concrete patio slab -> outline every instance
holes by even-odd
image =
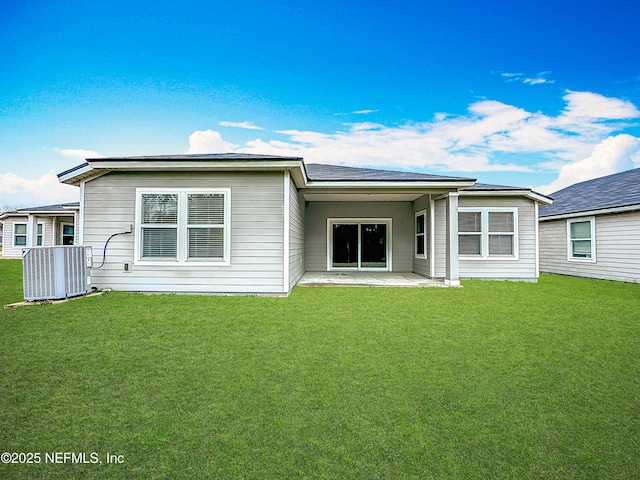
[[[299,286],[331,286],[390,287],[410,287],[414,288],[437,287],[446,287],[443,280],[434,279],[430,279],[414,273],[372,272],[306,272],[302,277],[298,283]]]

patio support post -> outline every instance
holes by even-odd
[[[37,231],[38,219],[34,214],[29,214],[27,222],[27,230],[26,247],[30,248],[37,246]]]
[[[458,251],[458,206],[459,194],[456,192],[451,192],[447,195],[446,204],[446,274],[444,284],[450,286],[460,286],[459,274]]]

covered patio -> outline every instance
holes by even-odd
[[[369,287],[404,287],[415,288],[438,287],[447,287],[443,279],[430,279],[414,273],[376,272],[370,272],[355,271],[351,272],[306,272],[302,277],[298,283],[299,286],[346,286]]]

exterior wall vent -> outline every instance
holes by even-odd
[[[89,270],[92,258],[92,252],[91,247],[81,246],[55,246],[51,247],[39,247],[24,249],[22,254],[23,264],[23,275],[24,297],[27,301],[62,299],[89,293],[91,289]]]

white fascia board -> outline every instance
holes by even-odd
[[[296,167],[290,168],[288,170],[293,181],[297,189],[301,189],[306,187],[308,183],[308,180],[305,169],[302,165],[301,161],[299,166],[298,164]]]
[[[158,161],[142,160],[120,160],[98,159],[87,160],[92,168],[105,169],[116,171],[215,171],[219,170],[234,171],[242,171],[249,170],[254,171],[285,170],[289,170],[300,166],[301,161],[258,160],[234,161],[206,160],[195,161],[193,160],[162,160]]]
[[[83,167],[58,177],[58,182],[74,186],[79,186],[82,180],[84,180],[90,177],[94,177],[102,175],[108,172],[102,172],[97,170],[93,168],[89,164]]]
[[[73,214],[73,211],[69,210],[22,210],[19,212],[13,213],[12,216],[22,216],[33,215],[41,217],[59,216],[62,215],[68,216]]]
[[[459,192],[460,196],[523,196],[542,204],[548,205],[553,203],[553,200],[550,198],[532,191],[522,189],[524,190],[493,190],[471,191],[462,190]]]
[[[640,204],[626,206],[592,210],[547,216],[539,217],[539,222],[579,217],[583,217],[607,214],[623,213],[627,212],[640,210]]]
[[[17,212],[6,212],[0,215],[0,220],[9,218],[10,217],[26,217],[30,215],[41,217],[45,217],[66,216],[72,215],[79,210],[79,207],[71,207],[60,210],[21,210]]]
[[[307,188],[334,188],[339,189],[352,188],[356,189],[361,188],[373,188],[377,187],[382,188],[424,189],[448,189],[455,190],[461,188],[466,188],[474,185],[476,182],[458,182],[436,181],[379,181],[319,181],[315,182],[311,181],[307,182]]]

